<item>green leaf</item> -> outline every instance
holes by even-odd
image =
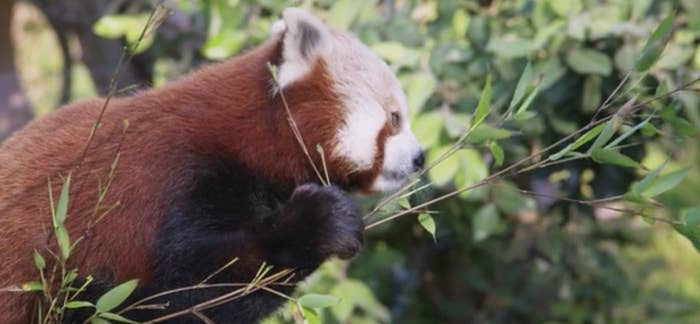
[[[212,60],[222,60],[234,54],[240,50],[245,43],[246,39],[246,33],[239,31],[228,31],[217,34],[207,40],[200,50],[203,56]]]
[[[328,20],[333,27],[342,30],[348,30],[359,14],[364,6],[368,2],[351,0],[338,0],[340,1],[335,1],[328,14],[329,14]]]
[[[456,36],[461,38],[465,36],[466,34],[469,23],[469,17],[466,11],[462,8],[456,10],[452,18],[451,24],[452,30]]]
[[[678,185],[687,175],[691,167],[688,166],[664,175],[659,176],[651,180],[650,184],[644,186],[646,187],[639,192],[643,197],[650,198],[657,196],[667,191],[672,189]]]
[[[424,147],[433,147],[438,142],[443,126],[443,118],[438,111],[429,111],[431,112],[422,113],[414,118],[413,127],[415,135],[419,143]]]
[[[670,39],[673,31],[673,24],[674,14],[670,13],[659,25],[652,34],[643,48],[642,53],[635,65],[635,71],[642,72],[649,70],[657,61],[663,52],[666,45]]]
[[[436,238],[435,234],[436,230],[436,224],[431,214],[426,213],[422,213],[418,215],[418,221],[423,228],[429,233],[430,233],[433,238],[433,239],[436,243]]]
[[[123,283],[115,287],[108,291],[99,298],[96,304],[96,309],[101,313],[108,312],[112,310],[118,306],[127,299],[136,288],[138,284],[138,280],[134,279]]]
[[[617,165],[625,167],[638,167],[640,164],[629,157],[623,154],[616,150],[610,149],[597,149],[592,151],[591,156],[594,161],[598,163],[605,164],[610,164]]]
[[[298,303],[304,307],[311,308],[324,308],[332,306],[337,304],[340,302],[340,298],[331,295],[313,294],[306,294],[298,299]]]
[[[65,304],[65,308],[72,309],[82,308],[89,307],[94,307],[94,304],[91,303],[86,301],[71,301]]]
[[[91,324],[110,324],[110,322],[104,319],[97,317],[93,318],[90,321]]]
[[[468,137],[469,142],[478,143],[488,140],[499,140],[508,138],[512,136],[512,132],[506,129],[493,127],[486,124],[483,124],[472,130]]]
[[[682,220],[684,221],[684,224],[674,224],[673,226],[675,230],[684,236],[692,243],[696,250],[700,251],[700,208],[696,207],[688,209],[684,211]]]
[[[71,179],[71,175],[69,174],[61,189],[61,190],[55,213],[56,222],[55,223],[59,226],[63,224],[67,216],[68,205],[69,201],[69,194]]]
[[[516,105],[521,102],[522,99],[525,95],[528,88],[532,82],[534,75],[530,62],[529,61],[522,73],[516,87],[515,91],[508,108],[509,111],[513,111]]]
[[[26,282],[21,285],[21,289],[28,292],[33,291],[43,291],[43,286],[42,282],[38,281],[29,281],[31,282]]]
[[[369,314],[381,322],[389,322],[390,318],[390,314],[386,307],[378,301],[372,292],[365,283],[353,279],[349,279],[339,283],[332,288],[330,292],[332,295],[341,296],[343,297],[338,305],[331,307],[331,312],[338,321],[345,324],[350,319],[354,309],[357,307],[361,308],[364,312]]]
[[[563,149],[556,153],[549,156],[548,159],[554,161],[559,159],[569,153],[573,151],[592,140],[601,133],[601,132],[605,126],[603,123],[589,130],[583,135],[578,138],[572,143],[568,145]]]
[[[523,114],[527,112],[527,110],[532,103],[539,92],[539,88],[540,87],[536,86],[530,92],[523,102],[517,109],[515,115],[516,119],[518,119],[518,116],[522,116]]]
[[[464,188],[472,186],[486,178],[488,175],[488,167],[485,162],[481,153],[474,149],[461,149],[455,154],[459,156],[460,162],[460,169],[454,178],[454,185],[459,188]],[[465,198],[471,196],[479,190],[469,190],[460,194],[460,197]]]
[[[596,74],[605,76],[609,76],[612,71],[612,60],[605,54],[597,50],[582,48],[578,48],[572,50],[567,53],[566,60],[570,67],[575,71],[581,74]]]
[[[68,233],[66,229],[63,225],[61,225],[55,229],[56,238],[63,260],[67,260],[70,255],[70,247],[71,249],[70,241]]]
[[[479,126],[487,116],[489,112],[491,96],[491,76],[488,74],[485,85],[473,117],[471,125],[471,130]]]
[[[696,226],[700,225],[700,207],[694,207],[686,209],[683,213],[683,219],[686,225],[691,226]]]
[[[495,141],[492,141],[489,147],[490,151],[494,158],[495,167],[496,166],[500,166],[503,164],[504,158],[504,152],[501,146]]]
[[[489,204],[484,206],[478,211],[474,217],[472,222],[473,228],[473,239],[478,242],[483,240],[487,238],[498,231],[501,226],[501,222],[496,206],[493,204]]]
[[[599,135],[589,149],[587,153],[590,154],[595,150],[602,148],[612,137],[615,133],[616,130],[614,125],[613,120],[611,120],[604,124],[606,126],[602,130]]]
[[[118,314],[113,313],[109,312],[99,313],[99,317],[110,320],[122,323],[137,324],[138,324],[138,322],[128,319]]]
[[[650,115],[644,120],[638,124],[632,127],[626,131],[620,136],[605,146],[605,148],[609,148],[614,147],[633,134],[638,130],[646,125],[650,120],[653,116],[654,115]]]
[[[37,269],[42,270],[45,268],[45,261],[43,257],[37,252],[39,251],[34,250],[33,253],[33,257],[34,263]]]
[[[517,37],[511,37],[514,35],[507,35],[504,37],[495,37],[490,40],[487,46],[487,50],[495,55],[506,59],[510,59],[528,56],[532,51],[534,46],[531,40]]]
[[[460,167],[460,159],[456,152],[446,158],[429,170],[428,173],[432,181],[438,186],[443,186],[452,180]],[[450,146],[444,146],[442,147],[434,148],[428,151],[427,160],[427,165],[431,165],[444,155],[450,148]]]
[[[319,318],[317,313],[312,309],[305,307],[301,306],[302,311],[305,324],[321,324],[321,322]]]
[[[642,192],[647,190],[651,186],[653,182],[666,165],[668,161],[668,159],[662,163],[658,165],[655,169],[650,172],[643,178],[638,182],[631,187],[630,192],[640,196]]]
[[[408,106],[412,113],[417,113],[422,110],[424,105],[433,93],[437,84],[433,76],[427,73],[415,73],[401,79],[406,93]]]
[[[118,15],[107,15],[100,18],[93,26],[93,32],[97,35],[105,38],[109,38],[113,39],[121,37],[126,33],[126,29],[128,24],[128,16]]]

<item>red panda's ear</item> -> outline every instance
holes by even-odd
[[[283,11],[283,19],[274,24],[271,31],[274,37],[282,37],[283,45],[283,51],[278,76],[280,86],[283,88],[288,85],[299,79],[311,70],[316,59],[331,51],[332,42],[331,33],[327,26],[316,17],[303,10],[295,8],[288,8]]]

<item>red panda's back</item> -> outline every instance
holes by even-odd
[[[165,148],[162,140],[164,129],[155,133],[152,126],[159,118],[151,111],[132,106],[120,100],[111,102],[89,149],[85,151],[87,140],[104,102],[101,98],[65,106],[45,117],[34,121],[6,141],[0,148],[0,248],[0,288],[19,285],[24,282],[39,279],[39,274],[32,261],[32,252],[35,248],[49,263],[53,257],[45,250],[47,246],[57,252],[51,218],[48,183],[50,177],[55,200],[66,177],[72,170],[67,225],[72,242],[84,236],[69,260],[70,267],[78,268],[82,274],[89,274],[104,270],[105,265],[120,265],[112,269],[115,280],[121,281],[133,278],[146,279],[148,275],[149,246],[162,213],[162,187],[166,185],[168,169],[176,166],[169,157],[175,155],[171,147]],[[29,293],[0,292],[0,323],[26,323],[33,303]],[[100,209],[96,210],[98,192],[110,183]],[[119,154],[114,174],[109,180],[110,168]],[[111,210],[94,226],[87,225],[94,223],[107,209]],[[129,119],[129,126],[125,128],[124,119]],[[76,168],[84,154],[84,162]]]

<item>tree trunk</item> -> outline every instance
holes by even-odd
[[[10,30],[13,7],[15,0],[2,0],[0,3],[0,49],[0,87],[0,143],[16,130],[20,128],[31,119],[33,115],[29,101],[22,91],[20,82],[14,64],[14,52],[11,39]]]

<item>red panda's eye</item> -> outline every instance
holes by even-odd
[[[392,126],[397,129],[400,128],[400,122],[401,122],[399,113],[397,112],[392,112],[391,114],[392,122]]]

